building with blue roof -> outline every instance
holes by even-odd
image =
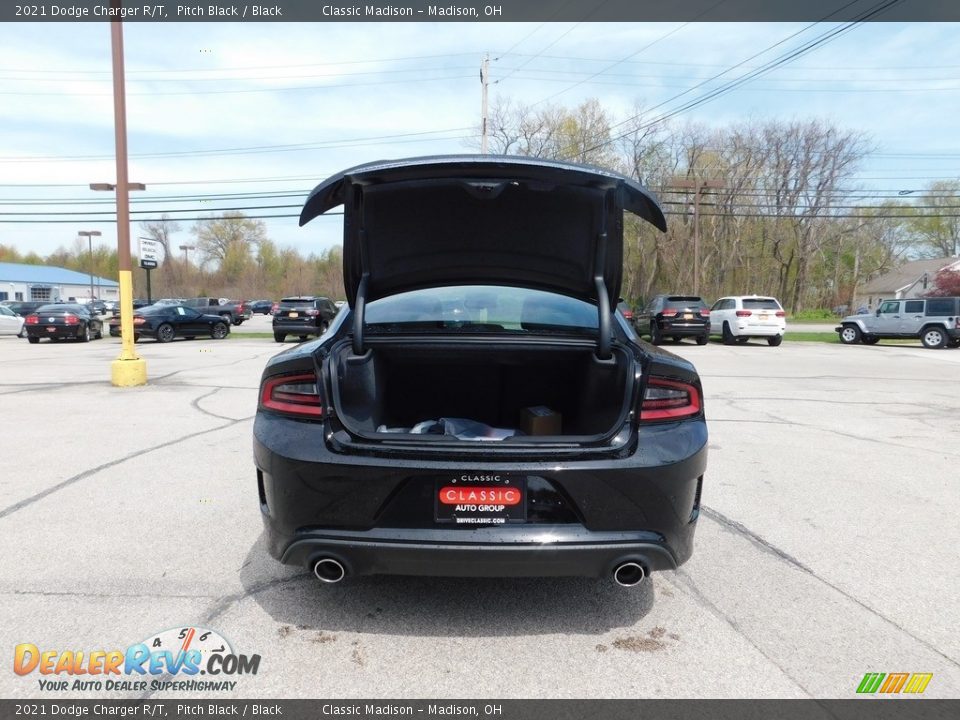
[[[0,300],[47,301],[69,301],[88,302],[91,298],[91,279],[89,274],[54,266],[0,262]],[[93,276],[93,297],[103,300],[119,300],[119,286],[116,280]]]

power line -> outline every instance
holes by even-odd
[[[676,28],[661,36],[634,52],[620,60],[616,61],[590,76],[544,98],[534,103],[531,107],[535,106],[552,99],[592,80],[597,77],[622,64],[628,62],[633,58],[687,27],[692,23],[726,2],[726,0],[720,0],[702,12],[690,21],[684,23]]]
[[[332,149],[377,144],[372,141],[395,140],[406,138],[443,139],[460,139],[464,136],[448,138],[425,138],[423,136],[472,130],[472,127],[461,127],[377,136],[369,136],[305,143],[253,146],[147,153],[134,153],[129,157],[140,158],[152,158],[209,155],[252,154],[275,152],[284,152],[317,149]],[[28,156],[0,156],[0,162],[85,161],[89,160],[112,159],[114,154],[101,155]]]
[[[625,137],[636,130],[646,128],[687,111],[712,100],[763,74],[783,65],[831,41],[840,35],[851,30],[867,19],[897,4],[901,0],[884,0],[863,13],[854,21],[846,23],[839,28],[828,31],[807,42],[798,49],[791,50],[766,63],[756,70],[750,72],[709,91],[704,95],[665,113],[641,126],[589,148],[584,153],[590,152]],[[661,107],[740,67],[821,23],[860,0],[852,0],[823,18],[784,38],[770,46],[704,81],[654,106],[651,110]],[[622,126],[641,117],[643,113],[639,113],[612,126],[611,129]]]
[[[876,220],[887,219],[917,219],[917,214],[892,213],[872,214],[866,217],[861,213],[836,213],[814,216],[798,214],[747,213],[739,212],[720,213],[716,212],[708,213],[701,212],[700,217],[762,218],[770,220],[809,219],[833,220],[842,219]],[[27,220],[6,220],[0,214],[0,224],[60,224],[81,222],[95,224],[114,224],[116,219],[99,219]],[[243,215],[247,219],[280,219],[299,218],[299,212],[267,215]],[[925,214],[925,218],[960,218],[960,213],[954,213]],[[198,216],[177,219],[184,222],[207,221],[217,218]],[[689,217],[689,213],[667,209],[663,213],[667,215]],[[157,217],[138,219],[138,222],[160,222],[164,218]],[[343,212],[327,212],[318,217],[342,216]]]
[[[334,83],[323,85],[299,86],[285,86],[264,88],[229,90],[212,90],[128,92],[126,96],[151,96],[223,95],[305,91],[326,90],[333,90],[352,87],[364,87],[404,83],[416,83],[457,80],[471,78],[475,75],[451,75],[453,76],[408,78],[365,83]],[[65,92],[34,92],[0,91],[0,95],[7,96],[53,96],[63,98]],[[84,92],[73,94],[83,97],[101,97],[112,96],[112,92]]]
[[[477,55],[481,51],[471,52],[450,53],[383,58],[375,58],[360,60],[347,60],[312,63],[250,66],[239,66],[215,68],[205,67],[154,69],[144,69],[128,68],[125,74],[132,75],[154,73],[185,72],[232,72],[242,70],[264,70],[347,65],[383,63],[419,60],[429,60],[450,57],[460,57]],[[72,69],[0,68],[0,72],[5,72],[83,74],[111,74],[112,70]]]

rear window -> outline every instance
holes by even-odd
[[[664,309],[676,309],[680,310],[690,308],[708,308],[707,304],[700,297],[692,296],[673,296],[665,299],[664,304]]]
[[[144,316],[166,312],[171,308],[172,304],[155,304],[153,305],[145,306],[138,309],[137,314]]]
[[[598,323],[597,307],[584,301],[552,293],[522,288],[491,286],[459,286],[412,291],[380,299],[368,304],[365,311],[366,326],[374,331],[393,332],[413,330],[433,331],[544,333],[583,333],[596,334]]]
[[[945,298],[941,299],[928,299],[926,307],[926,316],[949,316],[957,314],[956,311],[957,300],[953,298]]]
[[[37,308],[36,313],[55,313],[59,312],[82,313],[86,313],[87,311],[85,307],[73,304],[64,304],[50,304],[41,306]]]
[[[298,298],[285,298],[280,301],[280,308],[292,308],[296,307],[300,308],[305,307],[313,307],[315,300],[310,300]]]
[[[777,300],[770,298],[742,298],[742,305],[744,309],[761,309],[780,310],[781,307]]]

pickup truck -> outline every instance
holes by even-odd
[[[229,317],[232,325],[239,326],[246,320],[252,318],[252,311],[250,305],[242,301],[229,302],[221,304],[220,299],[211,297],[199,297],[184,300],[182,304],[208,314],[217,314],[224,317]]]

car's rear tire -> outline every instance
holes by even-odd
[[[953,339],[946,345],[950,348],[960,348],[960,338],[955,338],[957,339]]]
[[[736,340],[736,338],[733,334],[728,323],[724,322],[722,329],[722,338],[723,344],[728,345],[733,345]]]
[[[696,341],[697,345],[701,345],[702,346],[707,344],[709,340],[709,336],[707,335],[696,336]]]
[[[275,331],[274,336],[275,342],[282,343],[285,341],[286,335],[282,333],[276,333]]]
[[[879,342],[880,338],[876,336],[867,335],[863,335],[861,340],[863,344],[868,345],[874,345]]]
[[[744,344],[748,343],[750,338],[748,337],[737,337],[735,341],[739,344]]]
[[[300,341],[304,341],[307,340],[308,336],[306,335],[300,335],[298,336]]]
[[[31,344],[38,344],[40,340],[39,337],[36,337],[28,336],[28,342]]]
[[[156,335],[157,342],[164,343],[171,342],[174,338],[176,333],[174,327],[168,323],[163,323],[157,328]]]
[[[78,341],[85,343],[89,343],[92,336],[90,330],[89,324],[84,327],[82,334],[78,335]]]
[[[229,326],[224,322],[218,322],[211,328],[211,337],[214,339],[221,340],[226,338],[229,333]]]
[[[783,340],[783,335],[776,335],[767,338],[768,345],[772,347],[780,346]]]
[[[842,327],[839,333],[840,342],[844,344],[856,344],[860,342],[862,338],[862,333],[858,327],[854,325],[847,324]]]
[[[239,319],[234,321],[233,320],[233,325],[238,326],[242,325],[244,321],[243,319]]]
[[[940,349],[946,346],[947,340],[947,335],[941,328],[935,327],[926,327],[921,333],[921,341],[924,347],[930,349]]]

